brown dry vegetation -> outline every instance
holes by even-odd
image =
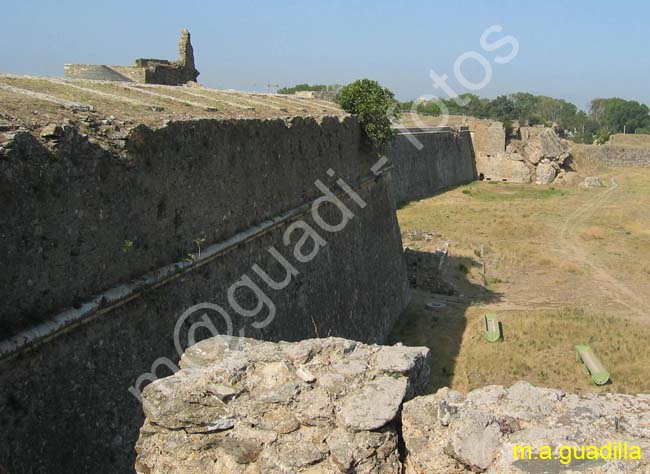
[[[412,303],[395,328],[390,340],[412,345],[427,345],[433,352],[431,391],[445,385],[464,391],[488,384],[508,384],[524,378],[532,383],[574,391],[650,392],[650,353],[647,349],[650,331],[650,169],[601,170],[601,175],[608,184],[608,188],[548,187],[485,182],[476,182],[406,206],[397,212],[402,229],[435,232],[451,243],[446,276],[458,289],[459,296],[448,298],[416,290]],[[575,344],[590,344],[612,374],[612,384],[602,387],[593,386],[575,359]],[[504,323],[505,341],[494,344],[485,343],[482,334],[482,315],[494,311]],[[405,240],[405,246],[434,251],[435,242]],[[437,311],[424,310],[424,304],[430,300],[447,301],[448,307]],[[482,274],[482,250],[485,254],[486,275]]]
[[[618,133],[620,134],[615,134],[610,137],[609,144],[630,146],[645,147],[650,146],[650,135],[642,134],[622,134]]]
[[[93,107],[92,115],[98,118],[112,116],[122,121],[160,126],[167,120],[184,120],[202,118],[226,119],[233,118],[268,118],[302,116],[345,115],[343,111],[334,103],[320,100],[299,98],[276,94],[237,92],[200,87],[166,86],[116,82],[81,80],[67,80],[40,77],[5,75],[0,74],[0,85],[13,87]],[[65,107],[44,99],[0,88],[0,101],[3,105],[0,117],[29,128],[51,122],[59,122],[64,118],[74,120],[89,113],[76,113]]]

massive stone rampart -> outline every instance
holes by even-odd
[[[269,340],[295,340],[318,336],[343,336],[370,342],[380,342],[408,301],[407,282],[388,164],[377,169],[378,156],[367,148],[354,118],[199,121],[171,122],[158,130],[137,126],[125,138],[124,148],[119,154],[95,138],[80,135],[70,124],[47,128],[37,137],[28,132],[12,132],[3,144],[2,181],[4,235],[2,242],[4,336],[20,330],[12,339],[0,341],[0,404],[4,407],[0,419],[0,464],[16,472],[126,472],[133,467],[137,429],[142,423],[142,408],[136,396],[147,380],[169,374],[187,344],[220,331]]]
[[[439,129],[400,129],[396,137],[386,150],[386,154],[393,162],[393,179],[396,201],[400,204],[434,194],[442,189],[452,186],[469,182],[477,178],[475,158],[469,130],[458,131],[443,127]]]
[[[506,131],[503,123],[496,121],[467,118],[467,124],[471,133],[474,150],[476,154],[495,156],[496,154],[504,152],[506,144]]]
[[[571,144],[571,147],[580,153],[585,158],[606,166],[615,167],[650,167],[650,146],[636,146],[612,144],[598,145],[591,145]]]
[[[318,121],[314,119],[225,121],[209,120],[173,122],[155,131],[141,125],[126,136],[125,151],[119,155],[82,136],[70,125],[51,130],[42,139],[21,131],[4,144],[4,154],[0,164],[0,193],[3,197],[0,219],[4,223],[0,255],[3,271],[0,275],[1,321],[7,329],[47,318],[53,311],[82,302],[90,296],[131,278],[173,262],[184,260],[188,254],[198,252],[196,240],[203,239],[203,246],[223,240],[316,198],[322,192],[313,184],[317,179],[329,180],[326,170],[330,169],[351,185],[369,174],[377,155],[361,151],[358,128],[353,118],[326,117]]]

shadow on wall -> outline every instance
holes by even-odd
[[[474,148],[469,131],[433,130],[416,132],[413,136],[405,132],[399,133],[387,148],[386,153],[393,163],[392,178],[395,199],[398,206],[411,201],[428,197],[447,188],[474,181],[478,177]],[[411,141],[417,138],[417,146]]]
[[[451,386],[454,379],[456,362],[467,323],[466,312],[469,307],[478,303],[485,304],[500,301],[501,295],[490,290],[482,285],[469,281],[468,276],[470,269],[480,266],[479,260],[457,256],[448,256],[441,272],[429,265],[420,263],[414,268],[406,250],[409,281],[412,288],[412,300],[395,325],[386,343],[393,344],[400,342],[407,346],[427,346],[431,351],[430,361],[431,373],[427,393],[435,393],[440,387]],[[430,258],[435,259],[435,254],[429,253]],[[427,252],[415,252],[421,255]],[[428,258],[424,255],[425,263]]]

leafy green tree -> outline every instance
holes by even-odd
[[[438,115],[446,108],[450,114],[459,114],[498,120],[508,124],[515,120],[522,124],[559,124],[563,129],[571,131],[571,135],[576,142],[592,143],[596,140],[603,140],[605,133],[599,129],[604,128],[607,134],[624,132],[631,133],[648,133],[650,129],[650,109],[644,104],[617,98],[598,98],[591,101],[589,114],[578,110],[575,105],[565,100],[523,92],[518,92],[508,95],[503,95],[491,100],[483,99],[473,94],[463,94],[454,99],[441,99],[416,103],[418,113],[430,115]]]
[[[487,109],[489,101],[481,98],[474,94],[467,93],[459,95],[457,98],[445,101],[451,113],[471,116],[479,118],[485,118],[487,115]]]
[[[535,119],[535,124],[539,123],[543,123],[538,111],[539,101],[539,96],[536,96],[530,93],[519,92],[509,95],[509,99],[512,101],[514,109],[514,114],[517,120],[522,124],[527,122],[532,126],[531,120]]]
[[[481,118],[485,118],[487,113],[486,110],[489,103],[488,99],[482,99],[476,95],[467,93],[452,99],[441,99],[412,101],[401,103],[400,110],[411,111],[414,103],[416,104],[415,111],[420,114],[425,115],[440,115],[444,112],[453,115],[466,115]]]
[[[398,104],[398,108],[400,112],[411,112],[413,109],[414,101],[409,101],[405,102],[401,102]]]
[[[419,114],[426,115],[441,115],[441,109],[438,101],[433,101],[418,101],[416,110]]]
[[[496,98],[490,102],[488,106],[489,116],[498,120],[503,121],[512,121],[515,117],[515,107],[513,102],[505,95],[501,95]]]
[[[338,94],[335,100],[346,112],[356,115],[359,122],[370,141],[373,145],[380,149],[390,140],[394,137],[395,133],[391,126],[391,119],[396,108],[396,103],[393,92],[381,86],[378,82],[367,79],[360,79],[342,88]]]
[[[593,99],[590,106],[590,114],[593,119],[597,121],[611,133],[619,133],[625,131],[629,133],[634,133],[637,128],[642,128],[650,126],[650,109],[644,104],[634,101],[629,101],[619,98],[613,98],[603,99]]]
[[[575,121],[575,135],[574,140],[579,143],[592,144],[594,141],[594,137],[600,127],[599,123],[593,119],[583,111],[576,112]]]
[[[576,115],[578,111],[575,105],[566,101],[559,99],[559,109],[557,118],[556,122],[564,129],[571,129],[575,127],[576,123]]]
[[[543,96],[537,96],[538,101],[536,109],[536,113],[546,122],[550,124],[555,123],[559,124],[562,128],[570,129],[575,127],[575,116],[577,112],[577,107],[573,104],[561,99]]]

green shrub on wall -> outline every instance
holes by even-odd
[[[610,136],[609,132],[606,128],[602,127],[596,133],[594,137],[594,142],[598,144],[604,144],[609,140]]]
[[[381,86],[378,82],[367,79],[360,79],[342,88],[336,98],[336,102],[347,112],[356,116],[361,126],[372,144],[379,149],[392,139],[395,133],[391,126],[390,120],[394,115],[395,101],[393,92]]]

